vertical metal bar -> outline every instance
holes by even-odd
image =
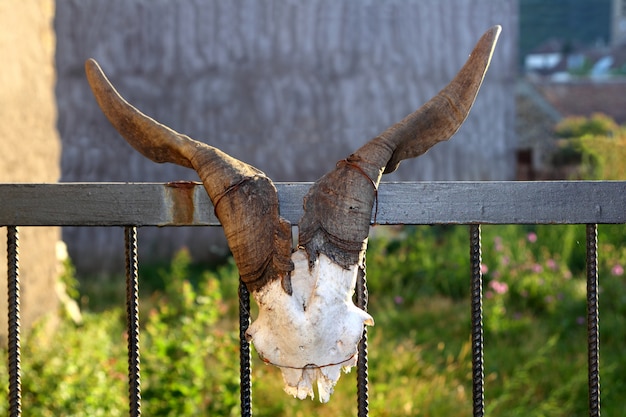
[[[129,389],[129,411],[131,417],[137,417],[141,415],[140,361],[139,340],[139,307],[138,284],[138,262],[137,239],[137,228],[132,226],[126,226],[125,231],[126,282],[127,329],[128,333],[128,367]]]
[[[481,266],[482,259],[481,252],[481,225],[470,225],[470,251],[471,273],[471,316],[472,338],[472,350],[473,416],[475,417],[484,416],[484,364],[483,341],[484,330],[483,329],[483,284]]]
[[[12,417],[17,417],[21,416],[21,377],[20,358],[21,354],[20,345],[20,294],[19,271],[18,248],[18,228],[10,225],[7,229],[7,251],[8,273],[7,279],[8,293],[8,355],[9,377],[9,415]]]
[[[251,373],[251,354],[250,345],[245,335],[250,323],[250,295],[247,288],[244,283],[240,279],[239,288],[239,318],[240,330],[239,334],[240,340],[240,404],[242,417],[248,417],[252,415],[252,396]]]
[[[363,334],[358,346],[357,371],[357,403],[358,417],[367,417],[369,410],[368,377],[367,337],[367,326],[364,325]],[[359,268],[358,273],[356,287],[356,306],[367,312],[368,296],[366,281],[365,263]]]
[[[589,395],[589,415],[592,417],[600,417],[600,383],[599,360],[599,344],[600,340],[599,325],[599,299],[598,286],[597,245],[597,224],[588,224],[586,227],[586,233],[587,243],[586,247],[587,263],[587,323],[588,345],[588,373]]]

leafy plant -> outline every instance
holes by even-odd
[[[556,126],[555,131],[559,137],[565,138],[559,143],[559,151],[553,155],[553,163],[560,165],[571,163],[581,163],[581,168],[580,176],[584,179],[599,180],[597,179],[612,180],[626,179],[626,168],[623,163],[626,157],[626,127],[617,125],[614,120],[604,114],[595,114],[590,117],[570,117],[565,119]]]
[[[217,328],[218,321],[226,308],[222,300],[219,281],[209,273],[205,273],[195,289],[186,279],[191,262],[188,250],[182,250],[173,258],[170,276],[165,280],[166,292],[153,302],[156,306],[150,313],[143,335],[144,353],[141,359],[144,377],[142,396],[145,401],[145,409],[148,415],[170,416],[193,415],[231,415],[238,405],[239,376],[236,368],[232,366],[232,359],[238,356],[233,332]]]
[[[489,416],[542,415],[558,416],[581,415],[586,412],[585,235],[583,226],[483,226],[483,249],[486,403]],[[467,226],[419,226],[406,228],[382,228],[374,233],[368,253],[369,308],[377,324],[369,330],[370,414],[386,416],[444,415],[471,416],[471,363],[468,240]],[[168,264],[140,271],[140,282],[156,283],[153,291],[143,296],[141,324],[142,413],[157,416],[238,415],[239,402],[238,351],[236,322],[238,274],[231,261],[211,269],[193,264],[184,249]],[[127,369],[124,311],[116,299],[107,307],[99,303],[97,313],[85,311],[82,327],[64,319],[52,333],[43,322],[22,340],[22,395],[25,414],[41,416],[118,416],[127,415]],[[600,225],[599,236],[601,303],[601,364],[604,413],[624,416],[626,408],[622,399],[626,383],[623,343],[626,326],[626,249],[624,245],[625,225]],[[279,369],[266,365],[253,354],[253,414],[261,416],[356,415],[356,387],[353,374],[342,377],[329,404],[292,399],[284,394]],[[0,366],[5,398],[0,398],[0,411],[6,414],[7,364]],[[81,285],[82,297],[96,298],[98,288]],[[123,293],[124,279],[109,279],[107,287],[117,282]]]

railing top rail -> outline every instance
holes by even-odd
[[[626,223],[626,181],[553,181],[549,182],[383,182],[379,186],[377,211],[372,218],[379,224],[571,224],[596,223]],[[215,226],[219,224],[207,195],[200,183],[192,182],[164,183],[62,183],[52,184],[12,183],[0,184],[0,225],[13,226]],[[293,223],[297,222],[302,214],[302,199],[312,183],[277,183],[281,215]]]

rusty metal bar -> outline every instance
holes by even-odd
[[[126,226],[125,232],[126,284],[127,327],[128,337],[128,367],[129,389],[129,415],[132,417],[139,417],[141,414],[141,396],[140,373],[139,326],[139,306],[138,283],[138,261],[137,238],[137,228],[132,226]]]
[[[587,324],[588,346],[588,373],[589,395],[589,415],[592,417],[600,417],[600,386],[599,353],[600,334],[599,327],[599,305],[597,253],[597,224],[587,224],[586,230],[587,280]]]
[[[483,323],[483,283],[481,267],[482,260],[481,251],[481,226],[473,223],[470,227],[470,252],[471,274],[471,317],[472,359],[473,406],[473,417],[484,417],[484,363],[483,338],[484,334]]]
[[[357,371],[357,407],[358,417],[367,417],[369,412],[368,376],[367,338],[367,326],[364,325],[363,334],[358,346]],[[368,296],[366,281],[366,276],[365,265],[359,269],[356,286],[356,306],[367,312]]]
[[[21,416],[21,375],[20,358],[21,354],[20,341],[20,293],[19,270],[18,247],[18,228],[10,225],[7,229],[7,251],[8,273],[7,279],[8,293],[8,356],[9,378],[9,415],[12,417],[17,417]]]
[[[240,279],[239,288],[239,318],[240,330],[239,334],[240,340],[240,404],[242,417],[248,417],[252,415],[252,395],[251,372],[251,354],[250,345],[246,338],[245,334],[250,324],[250,295],[244,283]]]

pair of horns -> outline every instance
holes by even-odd
[[[495,25],[481,37],[464,66],[449,84],[419,109],[388,129],[337,164],[336,168],[318,180],[311,188],[304,200],[304,214],[299,223],[299,246],[305,249],[311,263],[322,253],[346,268],[362,261],[378,184],[383,173],[393,172],[402,160],[419,156],[437,143],[449,139],[459,128],[469,113],[489,65],[501,28]],[[116,129],[136,150],[155,162],[170,162],[196,170],[214,206],[243,281],[251,291],[261,288],[270,280],[281,279],[286,292],[291,293],[289,276],[294,267],[291,261],[291,224],[280,216],[277,192],[271,180],[261,171],[224,153],[220,150],[176,132],[145,115],[123,99],[110,83],[95,60],[89,59],[85,64],[88,81],[101,109]]]

